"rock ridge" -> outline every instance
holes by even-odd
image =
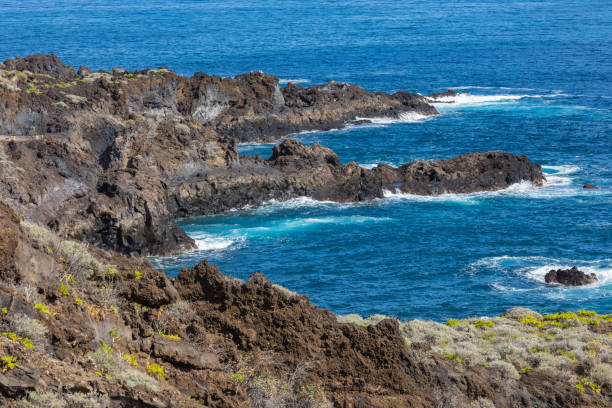
[[[213,214],[248,205],[257,205],[271,199],[284,200],[300,196],[347,202],[383,198],[385,190],[414,194],[464,193],[497,190],[522,181],[541,185],[544,179],[540,167],[525,157],[503,152],[473,153],[435,162],[420,161],[393,168],[382,164],[370,171],[353,162],[342,164],[335,152],[318,144],[307,146],[289,139],[275,146],[269,159],[238,155],[237,142],[277,139],[295,131],[334,128],[359,118],[383,116],[396,117],[408,111],[432,116],[438,112],[422,96],[406,92],[391,94],[368,92],[358,86],[337,82],[303,88],[298,85],[278,86],[278,78],[258,72],[225,78],[198,73],[186,78],[164,68],[128,72],[121,69],[97,72],[65,65],[55,55],[37,55],[3,61],[0,67],[0,134],[44,134],[32,140],[12,141],[0,145],[0,190],[3,200],[28,219],[54,229],[61,235],[127,254],[150,255],[171,255],[195,248],[195,244],[173,220],[179,217]]]

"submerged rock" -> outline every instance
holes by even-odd
[[[428,95],[426,99],[434,100],[437,102],[445,102],[443,101],[439,101],[439,99],[449,98],[451,97],[455,97],[458,95],[455,91],[451,90],[447,90],[449,91],[438,93],[433,93]]]
[[[555,283],[567,286],[580,286],[589,284],[599,281],[594,273],[587,274],[581,271],[575,266],[570,269],[566,269],[550,270],[545,276],[545,283]]]

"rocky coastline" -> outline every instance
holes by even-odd
[[[540,186],[545,179],[540,166],[525,157],[499,151],[466,154],[444,160],[411,162],[396,168],[382,164],[368,170],[353,162],[343,164],[332,150],[318,144],[307,146],[288,138],[273,148],[269,158],[238,155],[237,142],[272,141],[298,131],[337,128],[364,118],[397,117],[409,111],[428,116],[438,114],[425,96],[403,92],[392,94],[368,92],[358,86],[335,82],[306,88],[291,84],[280,88],[278,78],[257,72],[226,79],[199,73],[186,78],[164,68],[128,72],[119,68],[109,72],[69,67],[53,55],[37,55],[0,62],[0,134],[6,136],[0,147],[0,406],[35,407],[337,407],[608,407],[612,401],[612,317],[585,310],[545,315],[517,307],[497,317],[450,320],[445,323],[397,320],[383,316],[337,316],[256,273],[246,282],[225,275],[206,260],[172,278],[154,268],[142,255],[179,253],[193,248],[193,242],[173,221],[178,217],[219,213],[235,207],[303,196],[340,202],[361,201],[383,197],[385,191],[429,195],[500,190],[520,181]]]
[[[212,214],[273,199],[284,200],[300,196],[339,201],[360,201],[383,197],[384,189],[426,195],[499,190],[524,180],[540,186],[544,179],[540,166],[525,157],[503,152],[472,153],[437,162],[419,161],[394,168],[383,164],[371,170],[362,168],[355,162],[342,164],[334,152],[317,144],[309,147],[288,139],[274,148],[271,159],[238,155],[237,142],[274,140],[296,131],[337,128],[356,120],[378,117],[397,117],[408,112],[434,116],[438,111],[421,95],[402,92],[391,94],[368,92],[358,86],[335,82],[305,88],[291,84],[279,88],[278,78],[256,72],[226,79],[198,73],[191,77],[182,77],[165,68],[128,72],[118,68],[111,73],[67,66],[52,54],[5,60],[0,66],[0,134],[15,135],[23,139],[4,143],[0,149],[0,191],[4,200],[30,220],[57,230],[60,235],[126,254],[169,255],[195,248],[193,242],[173,221],[178,217]]]
[[[0,305],[1,314],[0,357],[0,405],[26,408],[47,406],[68,407],[378,407],[608,407],[612,399],[612,383],[610,373],[610,339],[612,316],[586,311],[542,315],[525,309],[514,309],[496,318],[451,320],[444,324],[417,320],[402,322],[383,316],[339,316],[311,304],[308,298],[273,284],[260,274],[253,274],[247,283],[221,274],[215,266],[203,261],[191,270],[186,268],[174,279],[155,269],[143,258],[130,257],[61,238],[55,232],[18,217],[8,206],[0,203]]]

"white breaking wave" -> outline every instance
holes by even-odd
[[[500,87],[490,86],[450,86],[452,87],[447,87],[444,89],[454,89],[452,90],[461,89],[485,89],[489,90],[496,89],[508,90],[523,91],[535,91],[535,89],[531,88],[518,88],[499,86]]]
[[[545,173],[546,180],[542,186],[534,186],[530,181],[524,181],[511,185],[507,188],[495,191],[491,191],[462,194],[442,194],[434,196],[425,196],[386,190],[383,192],[385,198],[390,199],[399,200],[397,199],[419,202],[446,202],[446,201],[470,204],[477,204],[479,200],[489,199],[496,197],[509,197],[539,199],[548,199],[563,198],[586,195],[601,194],[606,194],[606,190],[585,190],[580,183],[576,183],[572,175],[580,171],[580,167],[573,165],[562,165],[558,166],[543,166],[543,170],[552,170],[556,173]]]
[[[279,79],[279,84],[285,84],[292,83],[297,84],[306,83],[310,83],[311,81],[307,79],[302,78],[298,78],[296,79]]]
[[[478,204],[479,200],[488,199],[503,196],[510,197],[533,198],[551,198],[554,196],[547,190],[546,186],[542,187],[537,187],[527,180],[514,184],[502,190],[460,194],[452,193],[448,193],[436,195],[420,195],[386,190],[382,192],[386,199],[403,200],[418,202],[452,202],[468,204]]]
[[[380,162],[359,164],[359,166],[366,169],[370,169],[370,170],[376,167],[380,164],[385,164],[393,167],[397,167],[400,166],[396,163],[385,161],[378,161]]]
[[[457,194],[451,193],[435,195],[420,195],[408,193],[396,192],[388,190],[384,190],[383,195],[385,199],[418,202],[452,202],[473,205],[478,203],[476,195],[481,193],[465,194]]]
[[[435,98],[427,98],[435,107],[462,106],[475,106],[484,104],[508,101],[514,101],[529,98],[537,98],[554,97],[561,94],[551,94],[547,95],[543,94],[534,95],[526,94],[505,94],[483,95],[476,95],[463,92],[453,96],[449,95]]]
[[[198,251],[214,251],[223,250],[228,248],[237,243],[244,242],[245,238],[244,236],[240,237],[228,237],[218,236],[210,234],[204,233],[193,235],[192,237],[196,243]]]
[[[565,263],[556,263],[548,264],[537,267],[527,267],[517,270],[517,272],[525,274],[528,278],[541,282],[545,282],[544,277],[550,270],[565,269],[569,269],[574,266],[578,266],[579,269],[588,274],[593,273],[596,275],[599,281],[587,286],[604,285],[612,280],[612,268],[600,266],[581,266],[582,261],[575,261],[577,262]]]
[[[217,233],[206,232],[191,234],[189,235],[195,240],[197,247],[197,251],[217,251],[233,249],[240,247],[249,239],[258,236],[269,236],[277,234],[282,234],[292,230],[297,230],[311,227],[319,225],[329,225],[329,228],[333,228],[339,225],[346,225],[370,223],[376,223],[392,221],[394,219],[387,217],[376,217],[356,215],[348,216],[330,216],[318,217],[296,218],[268,221],[260,225],[252,226],[237,227],[234,225],[215,225],[215,230],[221,228],[224,230]]]
[[[506,286],[497,283],[493,283],[489,285],[495,289],[499,291],[506,292],[525,292],[534,290],[536,289],[530,288],[517,288]]]
[[[582,169],[578,166],[574,165],[562,165],[558,166],[546,165],[542,165],[543,169],[547,169],[550,170],[557,172],[553,174],[561,175],[572,174],[577,172],[581,170]]]
[[[581,170],[581,168],[577,166],[573,165],[562,165],[560,166],[542,166],[546,180],[545,186],[550,187],[556,187],[569,186],[573,184],[573,178],[567,176],[577,172]],[[580,186],[576,185],[575,193],[581,192]],[[550,173],[550,171],[554,171],[554,173]]]
[[[477,274],[479,270],[485,269],[490,270],[504,270],[511,271],[518,275],[540,283],[545,283],[545,275],[551,270],[564,269],[568,269],[575,266],[586,273],[594,273],[597,277],[599,281],[585,287],[591,287],[605,286],[612,282],[612,259],[608,258],[588,261],[584,260],[559,259],[540,256],[515,256],[503,255],[503,256],[483,258],[471,264],[468,268]],[[497,283],[490,285],[499,291],[517,291],[536,290],[539,288],[515,288]]]
[[[284,221],[274,227],[282,230],[305,227],[312,225],[322,224],[345,225],[351,224],[374,223],[391,221],[393,218],[385,217],[375,217],[352,215],[354,216],[332,216],[324,217],[302,218]]]
[[[302,196],[295,198],[284,201],[281,201],[274,199],[269,200],[265,202],[259,207],[255,209],[255,213],[260,214],[267,214],[283,210],[301,208],[309,207],[314,208],[324,206],[340,206],[341,204],[331,201],[321,201],[305,196]]]
[[[356,117],[356,120],[361,121],[367,121],[373,124],[378,125],[385,125],[399,123],[413,123],[420,122],[431,119],[433,117],[430,115],[424,115],[417,112],[409,111],[411,112],[404,112],[400,113],[398,118],[384,117],[372,118],[360,117]],[[363,126],[363,124],[359,125],[348,125],[351,126]]]

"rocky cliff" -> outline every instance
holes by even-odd
[[[605,354],[612,330],[610,317],[585,312],[544,316],[520,309],[491,320],[450,321],[445,325],[422,321],[403,322],[378,316],[364,320],[358,317],[338,317],[311,304],[307,298],[270,283],[260,274],[254,274],[246,283],[224,275],[205,261],[171,279],[140,258],[128,257],[62,239],[51,230],[20,219],[6,205],[0,205],[0,310],[0,405],[24,407],[281,407],[563,407],[608,407],[612,400],[612,384],[606,370]],[[565,349],[577,341],[598,353],[593,356],[578,356]],[[560,364],[553,370],[544,353],[555,346],[566,355],[553,351]],[[538,350],[521,349],[523,338],[537,343]],[[488,332],[496,323],[499,342]],[[474,358],[476,349],[485,357],[484,363]],[[566,324],[571,330],[558,329]]]
[[[28,219],[56,230],[61,235],[127,254],[170,254],[192,249],[195,243],[172,221],[178,217],[219,213],[229,209],[273,199],[282,200],[304,195],[319,199],[343,201],[361,201],[383,196],[384,189],[419,194],[463,193],[501,189],[523,180],[539,185],[544,180],[540,167],[525,158],[502,152],[474,153],[436,162],[419,161],[394,168],[384,165],[368,171],[355,163],[342,164],[334,152],[320,145],[306,146],[288,139],[275,148],[270,159],[238,156],[236,145],[238,141],[261,141],[275,139],[297,131],[343,127],[348,122],[381,116],[397,117],[409,111],[431,116],[438,112],[422,96],[405,92],[390,94],[368,92],[358,86],[335,82],[303,88],[298,85],[278,86],[278,78],[256,72],[227,79],[198,73],[191,77],[182,77],[165,68],[128,72],[118,68],[108,72],[66,66],[52,54],[6,60],[0,66],[0,134],[21,136],[18,140],[0,144],[0,192],[4,200]],[[43,138],[26,138],[41,133]]]

